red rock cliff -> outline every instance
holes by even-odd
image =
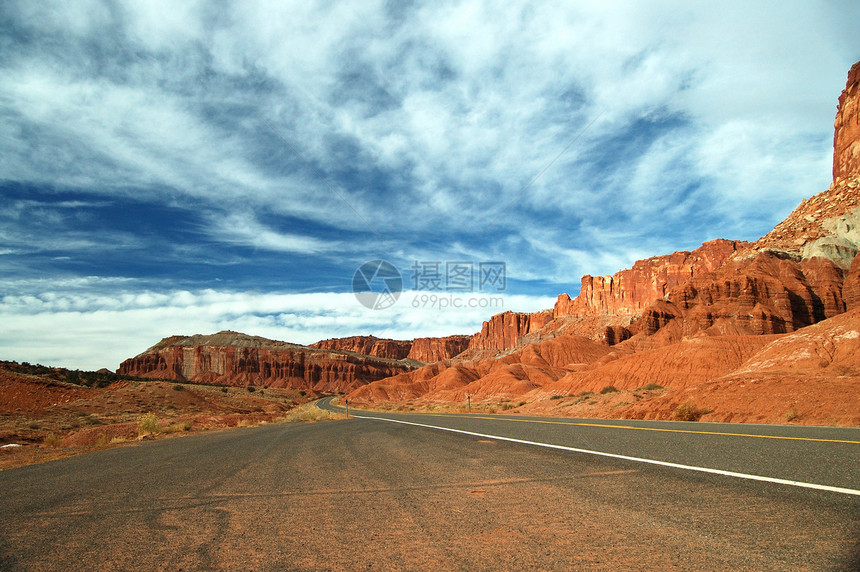
[[[413,340],[411,349],[407,357],[423,363],[431,363],[452,358],[467,349],[471,336],[465,335],[456,335],[452,336],[437,338],[417,338]]]
[[[413,342],[404,340],[382,339],[371,336],[353,336],[341,338],[333,338],[317,342],[308,346],[315,348],[333,350],[348,351],[390,359],[405,359],[409,354]]]
[[[469,343],[470,335],[454,335],[440,338],[417,338],[413,340],[402,340],[380,339],[373,336],[358,336],[328,339],[314,343],[309,347],[342,351],[349,351],[391,359],[402,359],[406,358],[425,363],[431,363],[452,358],[466,349]]]
[[[724,240],[714,240],[691,252],[683,251],[638,261],[629,269],[622,270],[611,276],[583,276],[579,295],[573,301],[566,295],[560,296],[553,310],[553,317],[583,317],[610,314],[618,316],[637,316],[655,301],[663,299],[670,290],[689,281],[695,276],[713,271],[720,267],[736,252],[748,244],[743,242]]]
[[[163,340],[138,356],[124,361],[117,371],[122,374],[153,378],[237,386],[248,385],[310,389],[321,392],[342,392],[352,390],[369,382],[408,371],[412,368],[400,361],[331,350],[323,350],[256,337],[234,332],[221,332],[208,336],[174,336]]]
[[[840,178],[845,179],[860,174],[860,62],[854,64],[848,74],[846,87],[841,94],[838,101],[837,113],[834,125],[834,149],[833,172],[834,182]]]
[[[515,348],[520,337],[544,327],[552,318],[552,314],[549,310],[530,314],[524,313],[506,312],[492,316],[488,321],[483,322],[481,331],[473,335],[468,346],[468,350],[505,350]]]

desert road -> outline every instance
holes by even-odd
[[[146,442],[0,472],[0,570],[635,570],[860,570],[860,497],[856,493],[860,463],[860,429],[632,422],[470,415],[385,414],[352,410],[352,419],[310,424],[271,425]],[[738,475],[767,477],[761,481]]]

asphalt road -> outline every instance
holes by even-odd
[[[358,418],[325,423],[273,425],[148,442],[0,472],[0,570],[425,570],[730,570],[860,570],[860,496],[749,480],[590,454],[553,449],[387,421]],[[484,434],[506,431],[534,439],[544,436],[581,446],[633,447],[624,454],[656,452],[680,456],[678,441],[706,439],[692,449],[737,450],[744,470],[770,467],[777,476],[804,455],[792,448],[803,442],[817,463],[854,464],[842,470],[798,468],[796,472],[842,486],[857,472],[857,444],[825,441],[786,441],[770,439],[548,424],[448,416],[385,416],[420,423],[429,421]],[[785,450],[792,452],[786,461],[753,459]],[[740,426],[773,435],[784,429]],[[813,435],[845,435],[814,428]],[[598,437],[600,432],[620,432],[621,437]],[[587,432],[578,437],[561,435],[569,430]]]
[[[558,446],[715,470],[794,481],[805,484],[847,489],[860,496],[860,428],[819,427],[688,422],[527,417],[518,415],[438,414],[396,414],[357,410],[353,408],[350,413],[354,416],[413,423]],[[342,412],[346,409],[332,404],[332,397],[319,401],[320,408]]]

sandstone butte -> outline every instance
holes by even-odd
[[[681,402],[695,402],[705,413],[704,419],[728,421],[772,421],[799,420],[812,423],[860,424],[860,223],[860,61],[851,68],[845,89],[838,99],[834,138],[833,182],[828,189],[804,201],[771,232],[754,243],[719,239],[705,243],[698,249],[641,260],[611,276],[583,276],[578,297],[561,294],[553,309],[531,314],[506,312],[489,318],[460,355],[360,387],[347,396],[356,403],[409,402],[417,404],[501,402],[515,403],[520,411],[572,415],[667,419]],[[601,397],[601,389],[618,389],[619,398]],[[663,389],[645,390],[659,384]]]
[[[408,402],[418,404],[501,402],[517,403],[523,412],[606,417],[669,418],[681,402],[695,402],[710,420],[860,424],[860,256],[860,61],[852,67],[837,106],[834,139],[833,184],[826,190],[802,202],[785,220],[756,242],[721,240],[707,242],[697,249],[648,258],[610,276],[583,276],[578,297],[560,294],[554,308],[534,313],[507,312],[490,317],[475,335],[402,341],[363,336],[325,340],[307,347],[225,332],[210,336],[170,337],[121,365],[120,373],[209,383],[270,385],[344,392],[353,403]],[[620,391],[604,397],[599,392],[610,386]]]
[[[212,384],[240,386],[246,385],[303,389],[326,393],[336,393],[349,391],[367,383],[413,369],[418,362],[366,355],[350,351],[314,348],[228,331],[224,331],[211,335],[175,336],[166,338],[137,356],[126,360],[119,365],[118,373],[149,378]]]
[[[410,340],[403,340],[381,339],[371,335],[328,339],[314,343],[309,347],[337,350],[345,350],[363,354],[394,359],[407,359],[425,363],[435,362],[451,358],[459,354],[468,347],[471,337],[467,335],[456,335],[438,338],[427,337]]]

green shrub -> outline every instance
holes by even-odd
[[[600,394],[606,394],[618,392],[619,390],[612,385],[608,385],[600,390]]]
[[[246,388],[248,392],[255,392],[256,390],[257,389],[253,386],[248,385]]]

